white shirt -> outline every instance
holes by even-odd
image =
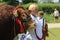
[[[42,26],[40,22],[37,18],[38,17],[33,16],[32,14],[31,17],[34,21],[35,19],[36,25],[36,33],[39,38],[42,38]]]
[[[55,12],[54,10],[54,16],[59,16],[59,13],[57,9]]]
[[[44,28],[45,26],[45,19],[44,18],[41,18],[37,17],[37,18],[41,23],[42,27],[43,25],[43,19],[44,19]]]

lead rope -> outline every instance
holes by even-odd
[[[45,30],[44,25],[44,17],[43,20],[42,32]],[[43,32],[42,35],[43,33],[42,39],[44,39],[45,40]]]
[[[15,16],[13,14],[12,18],[13,22],[13,26],[14,32],[13,30],[14,34],[14,38],[16,36],[15,27]]]
[[[15,27],[15,18],[14,21],[14,36],[16,36]]]
[[[44,30],[44,17],[43,19],[43,23],[42,30]]]

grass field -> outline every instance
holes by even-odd
[[[60,40],[60,28],[53,28],[49,29],[49,30],[48,34],[49,32],[49,37],[45,38],[48,40]]]

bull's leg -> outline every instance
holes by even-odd
[[[18,40],[17,36],[15,37],[14,38],[13,40]]]

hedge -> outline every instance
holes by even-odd
[[[47,3],[45,4],[38,4],[38,9],[39,11],[42,10],[45,12],[50,14],[53,13],[55,8],[57,8],[59,11],[60,13],[60,4],[52,4],[48,3],[50,4]],[[28,8],[31,3],[27,4],[23,4],[24,7],[28,9]]]

